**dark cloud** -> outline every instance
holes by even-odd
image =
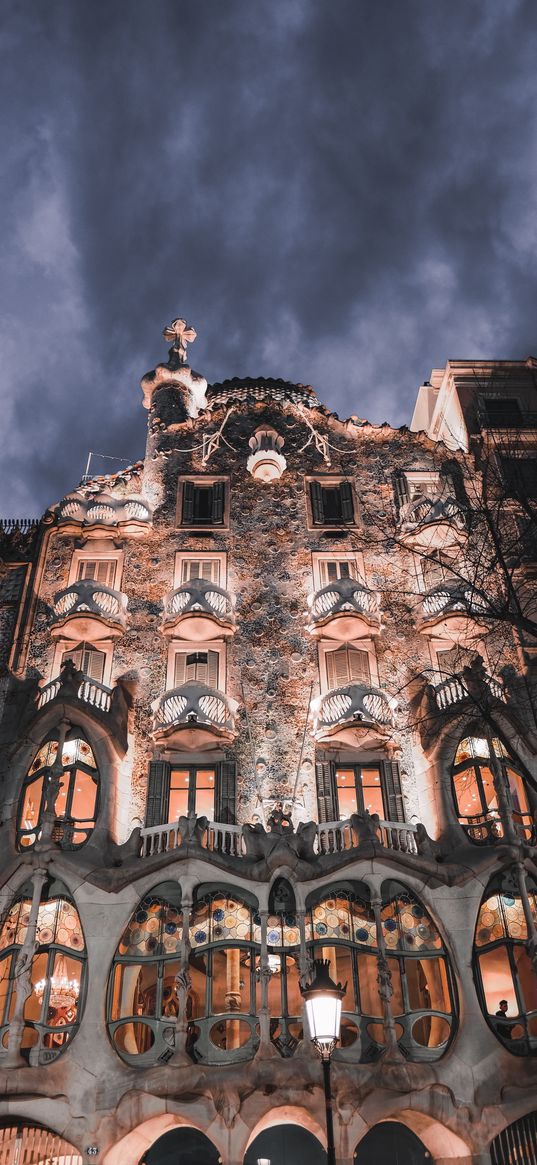
[[[185,314],[200,332],[192,362],[211,380],[262,373],[313,383],[324,401],[339,411],[400,423],[409,419],[417,384],[449,356],[524,356],[536,351],[537,225],[537,11],[533,0],[504,0],[500,5],[464,0],[331,0],[85,0],[5,0],[1,45],[2,315],[0,329],[5,447],[0,502],[3,513],[37,513],[71,487],[83,470],[88,449],[134,458],[143,452],[145,417],[140,407],[139,378],[167,352],[159,332],[171,317]]]

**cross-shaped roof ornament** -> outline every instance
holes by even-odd
[[[178,355],[180,364],[187,365],[187,344],[193,342],[197,336],[195,329],[187,323],[185,319],[178,318],[173,320],[171,324],[165,327],[162,334],[165,339],[172,342],[174,350]]]

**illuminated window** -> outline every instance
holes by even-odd
[[[86,948],[79,915],[73,902],[61,883],[54,881],[45,885],[38,912],[35,953],[32,960],[31,990],[24,1007],[24,1028],[21,1052],[28,1059],[32,1050],[32,1062],[45,1063],[56,1058],[73,1037],[80,1020],[86,960]],[[26,936],[32,899],[32,885],[27,883],[15,901],[4,920],[0,933],[0,1021],[2,1046],[6,1047],[8,1042],[8,1026],[16,1004],[16,965],[19,952]]]
[[[474,959],[478,992],[483,1013],[495,1034],[513,1054],[524,1055],[537,1052],[537,981],[527,948],[528,929],[516,875],[504,872],[490,883],[480,908],[474,940]],[[537,883],[527,875],[528,897],[533,918],[537,924]]]
[[[61,1165],[83,1165],[82,1155],[67,1141],[57,1134],[45,1128],[12,1118],[5,1118],[0,1125],[0,1163],[10,1165],[14,1161],[31,1165],[48,1162],[52,1163],[61,1162]]]
[[[79,728],[72,728],[67,735],[63,747],[61,759],[62,770],[59,790],[55,804],[55,819],[53,840],[66,849],[78,847],[86,842],[94,828],[98,810],[99,774],[92,749]],[[40,748],[33,760],[24,783],[19,804],[17,836],[19,849],[33,846],[40,835],[40,829],[46,802],[51,766],[57,761],[58,741],[57,734],[53,734]]]
[[[366,809],[370,814],[377,813],[380,819],[384,819],[388,816],[385,810],[380,766],[374,765],[347,765],[343,766],[335,765],[335,777],[339,820],[345,820],[355,813],[362,814]]]
[[[141,901],[125,929],[118,945],[110,978],[107,1003],[108,1029],[114,1046],[124,1060],[144,1064],[165,1062],[172,1056],[174,1047],[174,1026],[179,1008],[176,979],[182,966],[179,961],[183,923],[180,888],[176,882],[167,882],[157,886]]]
[[[253,1055],[258,1043],[257,1029],[259,1009],[261,1005],[259,973],[260,961],[259,934],[257,929],[254,937],[255,907],[246,901],[218,889],[201,896],[193,907],[190,929],[190,976],[189,1013],[192,1047],[195,1058],[210,1062],[220,1062],[226,1059],[247,1059]]]
[[[493,844],[504,837],[504,827],[500,815],[488,740],[483,736],[477,735],[480,726],[475,726],[476,735],[468,735],[460,741],[456,752],[452,772],[452,781],[455,805],[459,820],[469,839],[476,844]],[[511,808],[512,820],[516,830],[522,840],[531,842],[534,831],[533,821],[523,778],[497,738],[494,742],[495,761]]]
[[[205,816],[212,821],[215,816],[215,793],[216,771],[214,767],[190,767],[184,768],[172,768],[170,775],[169,800],[167,821],[172,822],[178,821],[181,816],[194,813],[198,816]]]

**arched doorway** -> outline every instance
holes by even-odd
[[[46,1161],[62,1161],[62,1165],[82,1165],[82,1155],[69,1143],[59,1135],[42,1126],[32,1125],[16,1119],[0,1121],[0,1165],[13,1165],[17,1162],[25,1162],[29,1165],[37,1165]]]
[[[501,1165],[506,1161],[513,1165],[532,1165],[537,1159],[537,1110],[521,1118],[505,1128],[491,1143],[491,1158],[494,1165]]]
[[[374,1126],[359,1143],[354,1154],[355,1165],[378,1165],[378,1161],[390,1161],[391,1165],[431,1165],[431,1156],[419,1138],[409,1129],[398,1121],[385,1121]]]
[[[141,1160],[139,1165],[219,1165],[221,1159],[217,1150],[210,1140],[201,1131],[188,1127],[179,1127],[164,1134],[146,1152]]]
[[[291,1124],[279,1124],[265,1130],[258,1134],[248,1149],[244,1159],[244,1165],[257,1165],[258,1160],[270,1161],[270,1165],[326,1165],[326,1152],[316,1137],[307,1130]]]

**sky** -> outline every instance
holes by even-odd
[[[192,366],[212,383],[233,376],[271,375],[313,385],[323,402],[339,413],[399,424],[410,421],[417,386],[450,357],[524,358],[537,352],[537,4],[532,0],[145,0],[3,0],[0,33],[0,384],[4,438],[0,471],[0,515],[35,517],[79,482],[90,450],[133,461],[144,453],[146,417],[139,388],[140,376],[168,356],[161,329],[174,317],[185,316],[199,334],[191,353]]]

